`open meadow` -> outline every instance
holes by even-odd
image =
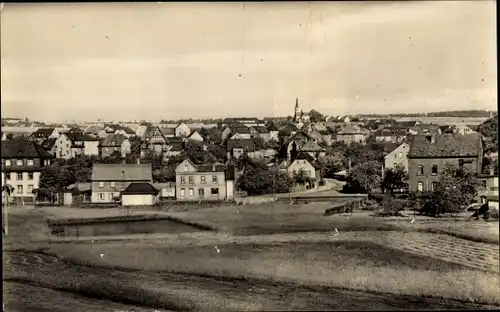
[[[210,208],[157,210],[91,209],[57,208],[13,209],[10,217],[11,231],[5,241],[4,265],[7,305],[20,311],[35,311],[39,304],[46,310],[59,311],[69,305],[76,311],[84,311],[102,305],[101,311],[123,310],[148,311],[159,310],[249,310],[428,309],[460,308],[469,309],[497,309],[500,304],[499,283],[499,222],[468,221],[462,217],[439,220],[418,216],[410,223],[414,216],[387,218],[373,217],[370,212],[356,211],[352,214],[322,216],[329,203],[312,203],[303,205],[277,204],[214,207]],[[45,219],[107,217],[127,214],[133,215],[150,214],[167,215],[180,222],[204,225],[214,230],[170,234],[160,233],[129,235],[55,238],[51,235]],[[32,301],[21,293],[24,287],[48,294]],[[57,300],[64,295],[65,300]]]

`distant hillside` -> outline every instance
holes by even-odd
[[[459,110],[455,111],[444,111],[440,112],[418,113],[409,113],[387,114],[361,114],[357,116],[364,117],[423,117],[462,117],[460,118],[469,117],[490,117],[491,113],[496,114],[496,111],[478,110]]]

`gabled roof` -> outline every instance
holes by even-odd
[[[169,127],[163,127],[159,129],[163,135],[175,135],[175,128]]]
[[[226,168],[224,164],[216,162],[217,163],[211,163],[197,164],[187,157],[182,163],[177,166],[176,171],[179,166],[186,161],[190,163],[197,171],[198,172],[225,172]]]
[[[435,135],[435,142],[431,143],[430,139],[422,135],[414,136],[411,142],[410,149],[407,157],[426,157],[430,158],[435,157],[472,157],[479,156],[481,145],[481,137],[476,133],[471,134],[461,135],[444,134]]]
[[[69,132],[64,134],[65,135],[73,142],[78,141],[98,141],[98,139],[88,135],[81,133],[71,133]]]
[[[32,133],[32,136],[36,138],[47,138],[54,132],[55,128],[41,128],[36,131],[37,132]]]
[[[295,132],[299,130],[297,126],[291,123],[287,123],[287,124],[283,126],[279,129],[280,131],[284,129],[287,129],[293,132]]]
[[[300,150],[300,151],[309,152],[320,152],[326,150],[318,144],[315,140],[310,140],[304,144]]]
[[[152,181],[152,168],[151,164],[94,164],[92,170],[92,181]]]
[[[169,142],[170,150],[170,151],[175,152],[183,151],[184,150],[184,146],[182,141],[180,142]]]
[[[178,137],[170,137],[166,138],[167,145],[168,144],[183,143],[185,141],[184,138]]]
[[[253,127],[257,132],[262,133],[269,133],[269,131],[266,127],[262,126],[257,126]]]
[[[244,126],[240,126],[236,127],[230,127],[231,133],[233,135],[237,133],[240,134],[250,134],[250,131],[248,127]]]
[[[83,131],[85,134],[90,133],[94,133],[96,134],[100,132],[103,128],[99,126],[95,125],[90,125]]]
[[[349,125],[345,125],[338,133],[339,135],[358,134],[367,134],[367,130],[361,127],[350,125],[352,124],[347,124]]]
[[[417,121],[396,121],[392,123],[392,127],[405,128],[410,128],[414,127],[417,123]]]
[[[57,140],[58,139],[52,138],[48,138],[50,139],[46,139],[41,143],[41,147],[46,150],[51,150],[54,146]]]
[[[246,152],[251,152],[255,150],[255,143],[253,139],[229,139],[227,142],[226,147],[227,151],[232,151],[234,147],[235,148],[243,148]]]
[[[133,182],[128,185],[121,193],[124,195],[149,195],[147,194],[157,195],[159,192],[154,186],[149,183],[143,182]]]
[[[11,140],[7,141],[2,141],[0,153],[2,158],[51,158],[52,156],[50,155],[39,145],[37,143],[26,140]]]
[[[100,144],[102,146],[121,146],[121,145],[127,138],[122,134],[112,134],[110,135],[109,135],[102,140]]]
[[[315,169],[319,169],[319,168],[315,163],[314,158],[310,155],[307,153],[301,152],[288,164],[287,168],[297,160],[307,160]]]
[[[279,131],[277,127],[274,122],[272,122],[269,124],[267,129],[270,131]]]

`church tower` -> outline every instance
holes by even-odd
[[[300,114],[301,111],[298,103],[298,98],[296,98],[296,102],[294,112],[294,122],[297,122],[301,115]]]

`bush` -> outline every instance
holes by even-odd
[[[484,213],[483,219],[486,221],[493,220],[499,220],[499,211],[497,210],[491,210],[493,211],[488,211]]]
[[[386,215],[391,216],[389,215],[396,216],[401,215],[400,211],[402,211],[405,207],[406,201],[401,199],[396,199],[390,196],[385,196],[382,201],[383,213]]]

